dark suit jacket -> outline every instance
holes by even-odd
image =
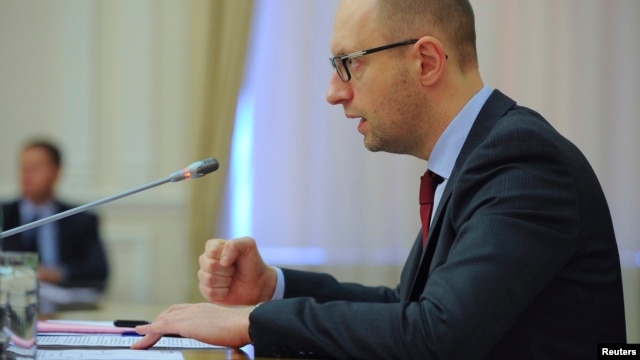
[[[422,252],[419,235],[406,261],[398,288],[370,287],[338,282],[328,275],[285,270],[285,300],[263,303],[250,315],[250,330],[256,356],[277,356],[381,359],[597,359],[597,343],[626,342],[625,320],[619,255],[609,210],[600,185],[588,162],[578,149],[554,130],[539,114],[520,106],[498,91],[494,91],[479,114],[457,159],[432,223],[426,251]]]
[[[60,260],[66,267],[68,271],[68,278],[66,283],[61,285],[74,286],[89,286],[103,289],[108,275],[108,267],[107,258],[99,234],[99,227],[97,215],[85,212],[80,213],[58,220],[58,235]],[[3,225],[5,230],[21,226],[18,201],[2,205]],[[22,240],[21,233],[2,239],[2,250],[7,251],[28,251]],[[73,208],[68,204],[56,201],[60,213]]]

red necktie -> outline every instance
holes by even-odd
[[[426,245],[430,222],[433,206],[435,189],[442,180],[440,176],[428,170],[421,178],[419,199],[420,205],[420,214],[422,225],[422,244],[424,249]]]

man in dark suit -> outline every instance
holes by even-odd
[[[38,252],[40,261],[38,276],[41,282],[67,286],[77,286],[101,289],[105,286],[108,274],[107,258],[99,234],[98,217],[90,213],[81,213],[2,239],[2,250],[7,251],[31,251]],[[2,205],[3,229],[7,230],[70,209],[71,205],[55,198],[55,187],[61,171],[62,159],[60,151],[55,144],[44,140],[37,140],[27,143],[23,148],[20,159],[21,189],[21,198]]]
[[[256,356],[311,357],[365,359],[596,359],[598,343],[627,341],[619,256],[608,206],[596,176],[582,153],[538,114],[483,84],[478,70],[473,12],[467,0],[344,0],[337,11],[331,46],[334,71],[326,98],[331,104],[343,106],[347,118],[357,118],[366,149],[412,155],[428,161],[428,170],[442,179],[435,192],[435,210],[424,246],[421,233],[413,245],[396,289],[338,282],[330,275],[274,268],[264,265],[253,239],[209,240],[200,259],[200,290],[211,303],[173,306],[138,331],[146,335],[135,347],[150,347],[162,334],[177,333],[216,344],[238,346],[253,343]]]

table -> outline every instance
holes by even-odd
[[[51,319],[68,320],[110,321],[117,319],[133,319],[152,320],[169,306],[160,305],[134,304],[111,302],[102,302],[94,306],[84,305],[79,305],[75,307],[65,307],[58,311],[50,313],[40,314],[40,318],[43,320]],[[219,359],[240,360],[258,360],[253,358],[253,349],[251,345],[238,349],[183,349],[182,353],[185,360],[215,360]]]

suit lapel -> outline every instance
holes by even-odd
[[[497,120],[503,116],[507,111],[515,105],[514,101],[495,89],[479,113],[456,160],[456,163],[448,180],[431,225],[427,241],[427,248],[422,252],[419,264],[412,276],[413,278],[409,292],[409,301],[417,300],[425,287],[428,277],[440,263],[445,262],[448,249],[438,249],[445,213],[459,174],[459,170],[463,165],[471,152],[484,140]]]
[[[409,293],[409,300],[417,300],[425,285],[429,274],[431,273],[432,263],[438,259],[433,257],[435,253],[439,239],[439,235],[441,231],[443,219],[443,209],[446,207],[451,194],[451,182],[448,182],[446,186],[431,224],[427,240],[427,245],[425,250],[421,251],[420,262],[413,275],[413,279],[410,292]]]
[[[413,289],[417,272],[421,261],[422,261],[422,234],[419,232],[413,245],[403,269],[401,276],[401,283],[399,297],[404,301],[409,301],[412,289]]]

